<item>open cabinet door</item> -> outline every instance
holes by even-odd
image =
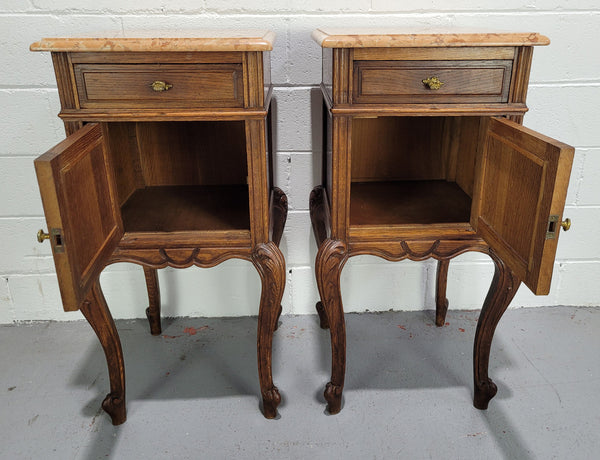
[[[476,187],[471,224],[497,254],[524,283],[537,295],[545,295],[549,292],[560,227],[574,152],[572,147],[542,135],[506,119],[492,118],[489,123],[480,168],[480,178]]]
[[[78,131],[38,158],[34,162],[48,228],[63,305],[66,311],[77,310],[99,275],[123,235],[122,226],[102,131],[100,124],[88,124]]]

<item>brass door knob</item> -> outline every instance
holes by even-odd
[[[163,81],[154,81],[150,86],[154,91],[159,92],[166,91],[173,87],[174,86]]]
[[[566,218],[565,220],[561,222],[561,226],[564,231],[568,231],[569,230],[571,226],[571,222],[570,218]]]
[[[50,234],[43,231],[43,229],[40,229],[37,233],[37,239],[39,243],[43,243],[44,241],[45,240],[50,239]]]
[[[440,89],[443,84],[445,83],[438,79],[440,78],[433,76],[429,77],[429,78],[422,80],[422,83],[428,87],[430,88],[428,89],[436,90]]]

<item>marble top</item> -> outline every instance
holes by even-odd
[[[523,46],[548,45],[551,41],[546,37],[534,32],[499,32],[486,30],[460,29],[450,29],[446,30],[430,29],[386,28],[321,28],[313,31],[312,38],[324,48],[355,48],[378,47],[456,47],[479,46]]]
[[[30,51],[73,52],[134,52],[179,51],[185,52],[202,51],[267,51],[272,50],[275,37],[273,32],[266,30],[209,30],[204,29],[193,31],[178,31],[172,36],[170,32],[142,31],[103,33],[97,33],[92,36],[87,36],[51,38],[44,38],[30,46]]]

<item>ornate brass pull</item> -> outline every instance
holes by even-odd
[[[44,241],[45,240],[50,239],[50,234],[43,231],[43,229],[40,229],[37,233],[37,239],[39,243],[43,243]]]
[[[173,87],[174,86],[163,81],[154,81],[150,86],[154,91],[159,92],[166,91]]]
[[[570,218],[566,218],[565,220],[561,222],[561,226],[564,232],[569,230],[571,226],[571,222]]]
[[[440,78],[433,76],[429,77],[429,78],[422,80],[422,83],[426,85],[429,89],[436,90],[440,89],[443,84],[445,83],[438,79]]]

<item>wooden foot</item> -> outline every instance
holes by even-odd
[[[278,404],[282,401],[278,391],[273,383],[272,374],[272,340],[277,321],[285,284],[285,262],[282,254],[274,242],[260,243],[253,249],[252,260],[261,278],[262,286],[258,321],[257,348],[259,377],[265,418],[276,418]]]
[[[442,259],[438,261],[436,277],[436,317],[435,322],[436,326],[440,327],[444,326],[448,307],[448,300],[446,297],[447,279],[449,263],[449,259]]]
[[[521,282],[495,253],[490,250],[490,255],[495,265],[495,271],[493,279],[479,318],[475,336],[473,355],[474,379],[474,406],[479,409],[487,409],[489,401],[496,395],[497,388],[488,375],[489,358],[494,332],[500,319],[514,297]]]
[[[126,421],[125,382],[124,362],[120,340],[113,320],[98,282],[96,282],[87,296],[80,309],[84,316],[95,331],[104,351],[108,368],[110,384],[110,392],[102,403],[102,408],[110,415],[113,425],[120,425]]]
[[[320,301],[316,303],[316,307],[315,307],[319,317],[320,323],[320,327],[323,329],[329,329],[329,322],[322,302]]]
[[[326,239],[320,247],[316,259],[316,275],[318,288],[329,325],[332,350],[332,368],[331,379],[325,390],[325,398],[328,403],[328,410],[332,415],[340,411],[345,375],[346,344],[344,316],[340,288],[340,277],[342,269],[348,257],[348,253],[345,243],[338,240]]]
[[[148,319],[150,327],[150,331],[152,335],[160,335],[162,330],[161,327],[161,319],[160,312],[161,312],[159,283],[156,269],[143,267],[149,299],[149,305],[145,312]]]
[[[328,404],[327,408],[329,413],[333,415],[338,413],[341,411],[341,407],[342,395],[343,387],[329,382],[326,386],[326,388],[324,392],[324,396]]]
[[[271,198],[272,202],[270,207],[271,211],[271,216],[272,234],[271,238],[277,247],[279,246],[287,218],[288,208],[288,199],[284,192],[279,187],[273,187]]]

